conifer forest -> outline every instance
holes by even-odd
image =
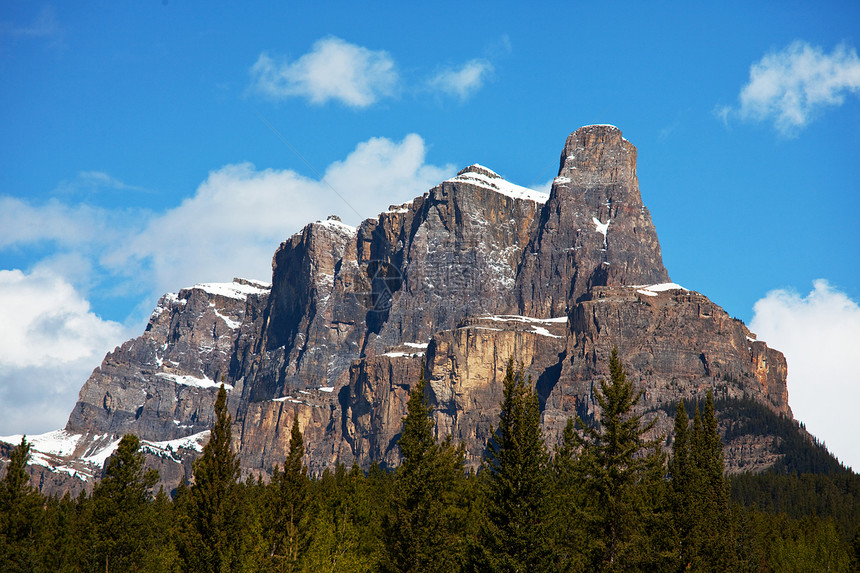
[[[560,444],[548,448],[541,431],[539,402],[532,383],[514,362],[508,362],[501,413],[478,471],[466,471],[462,446],[436,433],[422,375],[411,391],[399,441],[402,463],[395,469],[343,467],[311,477],[303,465],[304,445],[299,425],[293,422],[289,453],[267,481],[257,478],[240,479],[239,460],[231,448],[231,423],[223,385],[217,398],[211,438],[193,467],[193,479],[170,492],[153,490],[159,475],[145,467],[137,436],[125,435],[91,494],[45,498],[31,483],[25,467],[30,453],[26,436],[14,451],[0,486],[0,569],[4,572],[236,571],[381,572],[772,571],[857,571],[860,564],[860,477],[832,460],[816,444],[787,444],[788,455],[772,471],[726,477],[718,421],[720,411],[773,430],[781,421],[760,407],[741,401],[716,403],[709,392],[696,404],[678,403],[674,409],[674,438],[652,437],[650,416],[636,413],[640,394],[626,378],[623,366],[613,351],[609,377],[595,391],[601,414],[598,420],[569,419]]]

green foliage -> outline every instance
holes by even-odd
[[[558,563],[558,569],[562,571],[581,571],[586,569],[590,538],[587,526],[590,517],[589,502],[585,486],[587,469],[579,456],[582,445],[582,440],[575,428],[574,420],[569,418],[564,429],[561,442],[552,460],[552,472],[555,486],[553,491],[555,504],[558,512],[558,518],[555,526],[556,534],[555,550]]]
[[[158,472],[145,469],[139,439],[134,434],[127,434],[120,440],[117,450],[108,460],[104,477],[94,489],[92,499],[93,520],[95,528],[95,553],[97,562],[106,570],[122,571],[131,569],[134,565],[142,563],[149,555],[155,533],[150,513],[151,489],[158,480]]]
[[[801,474],[805,473],[824,474],[850,474],[851,472],[827,451],[826,447],[804,431],[803,426],[786,416],[775,413],[765,406],[748,398],[739,400],[731,399],[715,401],[715,408],[726,425],[724,440],[728,443],[739,436],[750,435],[763,435],[776,436],[776,452],[780,457],[770,471],[786,474]]]
[[[340,463],[334,471],[326,470],[319,480],[311,482],[312,494],[312,519],[309,525],[311,541],[305,563],[305,570],[317,572],[354,572],[370,570],[379,559],[381,542],[380,523],[386,499],[372,498],[369,481],[356,464],[349,471]]]
[[[602,381],[594,397],[600,405],[593,428],[569,420],[550,464],[541,434],[539,405],[530,384],[508,363],[501,416],[481,472],[464,473],[462,450],[435,438],[423,377],[411,392],[400,442],[404,463],[393,473],[371,464],[368,473],[341,465],[311,478],[303,466],[304,442],[297,423],[293,423],[289,454],[268,483],[257,477],[238,483],[238,460],[231,450],[230,423],[223,388],[219,393],[211,438],[195,466],[192,486],[181,482],[172,501],[163,490],[151,497],[154,474],[145,470],[137,438],[124,436],[92,495],[44,499],[30,483],[26,470],[29,445],[25,440],[13,451],[0,487],[0,571],[65,572],[135,571],[350,572],[386,570],[567,571],[857,571],[860,567],[860,477],[819,455],[826,450],[809,441],[795,424],[743,401],[714,403],[709,394],[701,409],[676,408],[674,452],[666,467],[656,442],[645,439],[650,426],[636,412],[638,398],[613,352],[610,381]],[[774,472],[725,478],[716,412],[741,412],[728,434],[759,428],[780,428],[807,441],[809,455],[795,456]],[[826,473],[785,473],[786,468],[812,463]]]
[[[193,483],[181,505],[187,517],[182,523],[179,547],[187,571],[214,572],[231,571],[237,569],[240,562],[242,538],[242,515],[238,485],[239,469],[239,459],[232,451],[231,419],[226,409],[226,391],[222,383],[215,402],[215,422],[211,430],[210,440],[206,445],[200,458],[195,461],[193,467]]]
[[[719,571],[733,570],[736,564],[735,539],[725,479],[722,446],[712,395],[709,390],[703,416],[696,405],[691,433],[685,405],[683,401],[678,405],[675,421],[675,438],[673,452],[669,465],[670,480],[670,504],[677,542],[675,550],[678,570]]]
[[[291,430],[290,451],[284,463],[283,472],[275,466],[269,490],[267,517],[264,530],[267,541],[270,570],[292,572],[300,570],[300,562],[306,551],[308,542],[307,524],[307,511],[308,480],[306,470],[302,463],[304,452],[303,438],[298,423],[298,418],[294,417]]]
[[[423,365],[419,381],[411,390],[399,445],[404,460],[395,473],[394,489],[390,510],[383,522],[384,550],[381,570],[388,572],[456,571],[461,567],[464,554],[463,539],[465,520],[460,502],[465,479],[463,449],[452,446],[450,436],[438,445],[433,434],[434,422],[430,416],[431,410],[424,397],[425,382]]]
[[[43,501],[41,495],[30,485],[30,477],[25,470],[30,454],[30,444],[26,441],[26,436],[22,436],[20,445],[11,452],[6,474],[0,486],[0,562],[7,571],[32,571],[38,560],[38,538],[43,522],[43,516],[40,507]]]
[[[552,528],[552,503],[549,479],[549,458],[540,426],[540,415],[538,398],[531,385],[531,380],[525,381],[522,367],[516,372],[510,359],[504,381],[504,396],[498,425],[488,446],[483,468],[483,514],[478,538],[479,544],[472,553],[472,568],[484,571],[549,571],[552,567],[553,550],[550,543]]]
[[[664,459],[657,440],[646,440],[645,435],[653,428],[655,421],[643,424],[641,415],[635,413],[635,407],[641,396],[627,379],[615,349],[610,357],[610,381],[602,380],[595,395],[601,410],[599,426],[591,428],[578,419],[584,435],[579,461],[589,504],[588,529],[599,533],[592,536],[588,548],[588,557],[592,568],[601,571],[624,571],[664,569],[669,556],[663,514],[665,508]]]

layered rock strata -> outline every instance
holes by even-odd
[[[504,374],[509,358],[522,365],[538,391],[547,441],[552,444],[570,416],[600,417],[593,394],[600,379],[607,376],[608,353],[616,346],[634,384],[644,391],[641,410],[659,417],[657,431],[667,435],[672,427],[665,410],[681,399],[698,399],[710,388],[719,397],[748,397],[788,416],[785,360],[703,295],[670,283],[654,227],[639,192],[635,148],[612,126],[585,126],[569,136],[562,153],[560,168],[549,196],[509,183],[491,170],[474,164],[421,196],[350,228],[335,217],[309,225],[280,245],[274,256],[272,286],[238,279],[225,285],[199,285],[162,298],[143,334],[110,353],[85,384],[65,430],[75,444],[52,462],[55,468],[108,450],[124,432],[134,432],[149,444],[149,455],[173,486],[183,472],[188,475],[197,446],[167,449],[171,440],[190,439],[199,446],[211,424],[216,387],[223,381],[229,393],[228,406],[234,418],[234,441],[245,473],[266,474],[285,459],[294,418],[304,433],[308,468],[315,474],[337,463],[393,466],[400,462],[397,444],[409,391],[426,363],[427,391],[439,437],[450,434],[465,446],[469,467],[477,467],[499,412]],[[773,448],[756,442],[744,449],[760,468],[773,463]]]

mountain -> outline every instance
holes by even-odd
[[[791,421],[786,384],[786,360],[705,296],[672,283],[663,263],[656,231],[641,198],[636,171],[636,148],[612,125],[583,126],[568,137],[561,155],[559,172],[548,195],[514,185],[485,167],[472,165],[422,195],[351,228],[336,217],[312,223],[280,245],[273,257],[272,285],[239,279],[227,284],[201,284],[161,297],[143,334],[109,353],[83,386],[65,429],[32,438],[37,455],[31,467],[44,491],[87,488],[124,433],[136,433],[165,484],[175,487],[208,437],[217,387],[222,381],[229,392],[228,407],[234,419],[234,440],[245,474],[264,474],[286,457],[292,422],[297,417],[306,440],[306,464],[315,474],[337,463],[398,465],[398,439],[409,390],[426,362],[429,397],[438,433],[465,444],[468,465],[477,467],[501,407],[502,381],[509,358],[521,363],[538,390],[547,442],[555,444],[569,416],[599,417],[593,387],[608,374],[608,355],[616,346],[629,377],[644,392],[640,410],[658,418],[654,432],[670,436],[675,403],[701,399],[709,388],[718,400],[749,400]],[[725,449],[729,471],[769,468],[782,457],[776,436],[760,433],[733,433]]]

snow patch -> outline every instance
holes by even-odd
[[[607,243],[607,235],[609,224],[610,226],[611,219],[605,223],[602,223],[597,217],[593,217],[592,220],[595,225],[595,231],[602,234],[604,239],[604,248]]]
[[[270,286],[258,281],[247,281],[240,283],[235,281],[230,283],[203,283],[194,285],[192,288],[202,290],[207,293],[213,295],[217,295],[240,300],[245,300],[249,294],[264,294],[269,292]]]
[[[221,383],[216,383],[215,381],[204,377],[202,378],[184,375],[178,375],[160,372],[156,373],[156,377],[173,381],[177,384],[182,385],[203,388],[219,388]],[[228,384],[224,384],[225,390],[229,391],[233,390],[233,386]]]
[[[630,288],[635,288],[638,293],[648,296],[657,296],[657,293],[674,290],[678,290],[689,291],[689,289],[675,283],[658,283],[660,284],[646,285],[634,285]]]
[[[234,330],[239,328],[241,326],[241,322],[235,320],[222,314],[215,308],[214,312],[216,316],[222,319],[229,328]]]
[[[157,442],[141,441],[141,449],[150,453],[157,455],[166,453],[172,457],[172,454],[182,449],[189,449],[202,454],[204,444],[208,439],[210,435],[210,430],[206,430],[189,436],[172,440]]]
[[[357,228],[346,224],[338,220],[334,219],[328,219],[324,221],[318,221],[313,224],[318,225],[350,235],[354,235],[357,234]]]
[[[69,456],[73,454],[83,434],[74,434],[61,429],[38,435],[27,436],[27,440],[31,445],[31,451],[36,452],[59,456]],[[6,442],[17,447],[20,443],[22,438],[21,434],[0,437],[0,441]]]
[[[482,166],[475,164],[465,169],[473,168],[483,170],[491,175],[470,171],[463,170],[454,178],[447,180],[447,182],[458,182],[467,183],[491,190],[512,198],[528,200],[541,204],[545,203],[550,195],[532,189],[519,186],[502,179],[498,174]]]
[[[515,321],[527,323],[564,323],[568,320],[567,316],[556,317],[545,319],[536,318],[520,315],[487,315],[476,317],[479,319],[497,321]]]
[[[321,387],[318,389],[322,392],[331,393],[334,391],[334,387]]]
[[[394,351],[392,352],[387,352],[380,355],[380,356],[396,358],[405,357],[413,358],[423,356],[426,354],[423,352],[414,352]]]

